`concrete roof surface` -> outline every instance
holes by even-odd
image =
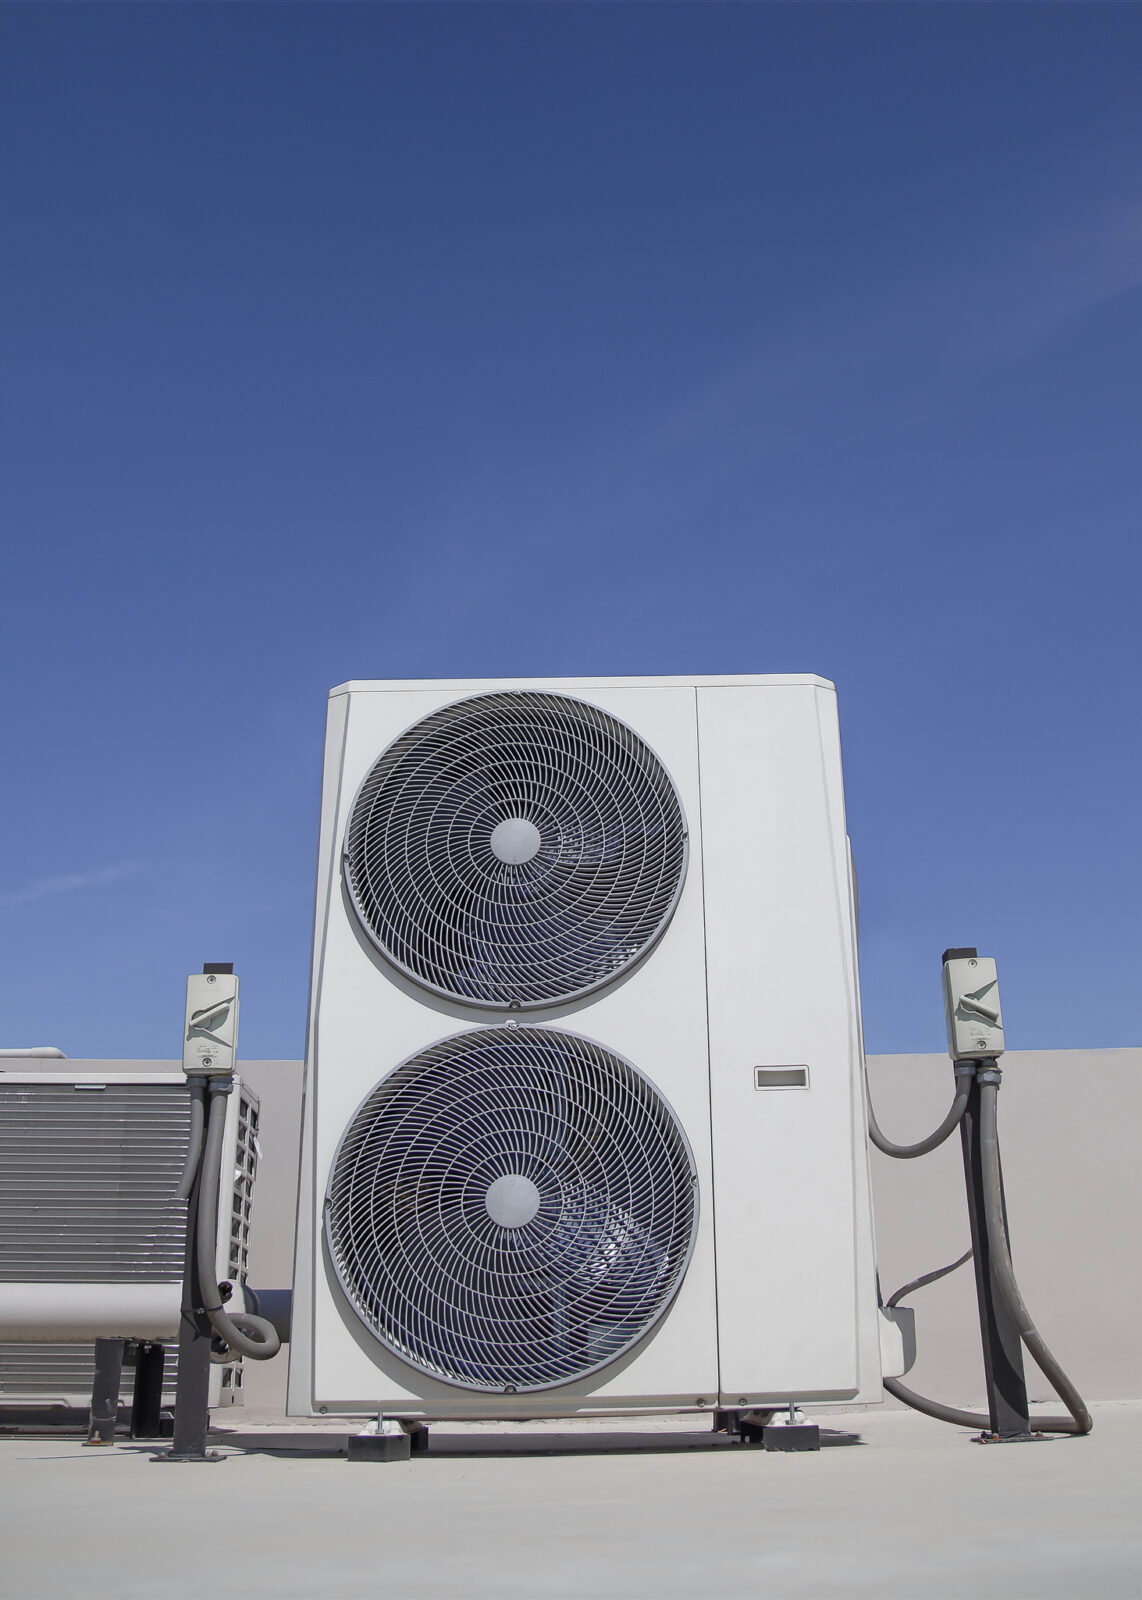
[[[1142,1402],[1097,1404],[1092,1436],[1010,1446],[978,1446],[966,1432],[902,1411],[819,1414],[826,1447],[818,1454],[771,1454],[701,1434],[702,1418],[670,1418],[647,1423],[439,1426],[428,1455],[397,1464],[352,1463],[327,1453],[335,1428],[293,1431],[313,1454],[269,1452],[291,1425],[266,1426],[260,1450],[229,1449],[220,1465],[155,1466],[151,1447],[124,1441],[103,1450],[84,1449],[78,1439],[0,1438],[0,1494],[4,1532],[0,1595],[8,1597],[218,1597],[322,1597],[688,1597],[1071,1597],[1135,1600],[1142,1587]],[[220,1420],[253,1445],[258,1431],[233,1411]]]

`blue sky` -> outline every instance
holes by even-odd
[[[939,953],[970,942],[998,958],[1012,1048],[1139,1045],[1139,420],[1142,395],[1142,8],[1128,5],[414,4],[10,6],[0,14],[6,573],[2,1044],[56,1043],[72,1056],[174,1056],[185,976],[206,960],[234,959],[243,980],[243,1054],[292,1057],[302,1052],[325,693],[350,677],[813,671],[838,683],[861,896],[866,1037],[870,1051],[942,1050]]]

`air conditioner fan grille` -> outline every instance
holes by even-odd
[[[610,1363],[645,1334],[666,1309],[684,1276],[697,1223],[697,1178],[689,1146],[674,1113],[646,1078],[622,1058],[579,1036],[543,1028],[509,1026],[456,1035],[413,1057],[375,1088],[348,1127],[336,1156],[326,1202],[326,1238],[338,1278],[358,1316],[378,1339],[416,1367],[451,1384],[493,1393],[540,1390],[571,1382]],[[518,1190],[518,1211],[504,1222],[504,1184]]]
[[[474,696],[431,714],[398,738],[372,767],[355,801],[346,837],[345,874],[350,897],[369,939],[401,970],[433,991],[481,1005],[510,1008],[534,1007],[568,999],[605,983],[650,948],[669,920],[684,880],[687,851],[686,823],[674,785],[660,761],[631,728],[596,707],[560,694],[513,691]]]

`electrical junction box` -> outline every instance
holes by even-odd
[[[942,966],[949,1053],[954,1061],[968,1060],[999,1056],[1005,1050],[1004,1035],[995,959],[971,955],[951,956]]]
[[[209,972],[188,977],[183,1046],[183,1071],[189,1075],[232,1075],[234,1071],[238,1020],[238,979],[233,974]]]

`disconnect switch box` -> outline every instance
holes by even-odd
[[[943,964],[943,982],[949,1053],[954,1061],[998,1057],[1005,1050],[1004,1033],[995,960],[968,950],[947,952]]]
[[[188,977],[186,1011],[183,1040],[183,1069],[187,1074],[228,1075],[234,1073],[238,1022],[238,979],[230,972],[209,972]]]

